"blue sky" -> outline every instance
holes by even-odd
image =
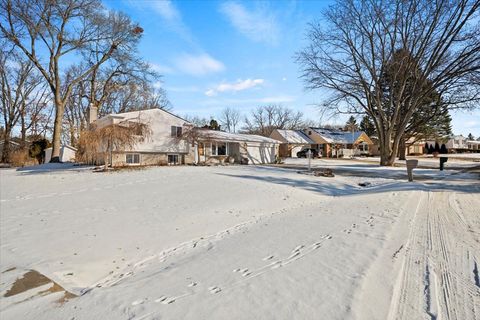
[[[306,45],[305,34],[308,23],[319,17],[322,9],[330,4],[331,0],[317,1],[167,1],[144,0],[104,0],[105,5],[109,8],[127,12],[145,31],[140,47],[140,53],[163,77],[162,85],[166,90],[173,107],[174,112],[180,115],[196,115],[209,118],[214,117],[225,107],[235,107],[245,115],[255,107],[272,103],[280,104],[301,111],[310,119],[327,123],[344,123],[346,116],[341,116],[335,119],[322,119],[314,104],[322,103],[322,92],[306,92],[299,77],[299,68],[294,59],[295,53]],[[453,114],[453,128],[455,133],[467,134],[471,132],[476,136],[480,136],[480,110],[468,113],[462,112]]]

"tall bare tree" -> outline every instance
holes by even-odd
[[[20,123],[21,129],[22,141],[25,142],[25,138],[26,132],[29,128],[25,120],[26,115],[36,116],[44,108],[43,104],[39,105],[43,99],[45,90],[43,85],[42,78],[36,72],[32,63],[24,58],[15,51],[15,47],[0,51],[0,85],[1,89],[0,106],[0,114],[2,117],[4,129],[4,145],[2,155],[2,162],[9,162],[10,158],[10,143],[13,129]]]
[[[265,136],[269,136],[274,129],[300,129],[304,126],[303,115],[301,112],[285,107],[278,105],[274,105],[270,105],[257,107],[256,109],[252,110],[249,116],[245,118],[245,126],[243,130],[249,133],[257,134]]]
[[[106,14],[100,0],[0,0],[0,30],[3,36],[20,48],[25,55],[31,61],[44,77],[52,92],[55,109],[55,116],[53,138],[52,162],[59,162],[61,134],[65,105],[75,85],[94,71],[100,65],[109,59],[119,47],[128,46],[139,38],[143,30],[131,22],[129,18],[124,15],[110,12]],[[89,56],[92,50],[96,51],[99,58],[95,61],[87,61],[78,76],[67,80],[63,76],[62,63],[67,55],[71,57]]]
[[[381,0],[377,1],[357,0],[339,0],[324,12],[322,23],[312,23],[308,36],[311,43],[296,56],[301,66],[306,87],[310,89],[327,88],[331,94],[322,107],[336,113],[367,114],[374,122],[378,134],[381,156],[380,165],[393,165],[401,139],[412,117],[424,103],[425,98],[436,92],[443,103],[450,108],[466,108],[474,106],[480,99],[480,0],[442,0],[434,1],[412,0]],[[396,66],[387,82],[382,80],[382,74],[398,51],[409,52],[395,62]],[[385,93],[394,88],[395,94],[388,97]]]
[[[219,120],[222,126],[229,132],[235,133],[241,118],[241,114],[240,113],[237,109],[230,107],[225,107],[221,112],[219,118]]]

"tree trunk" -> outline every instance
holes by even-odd
[[[11,129],[10,127],[6,127],[5,129],[4,136],[4,144],[2,154],[1,162],[4,163],[9,163],[10,161],[10,143]]]
[[[62,125],[64,113],[64,103],[57,100],[56,103],[56,111],[55,115],[54,128],[52,144],[52,154],[50,162],[53,163],[59,163],[60,161],[61,136],[62,130]]]
[[[397,150],[392,150],[394,149],[393,144],[391,140],[389,135],[384,133],[379,133],[384,135],[383,136],[380,140],[380,165],[383,166],[393,166],[395,162]]]
[[[398,152],[399,156],[399,160],[406,160],[406,142],[404,137],[402,136],[400,139],[399,149]]]

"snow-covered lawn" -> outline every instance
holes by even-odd
[[[406,182],[405,168],[383,168],[365,163],[328,162],[338,173],[332,178],[298,174],[296,170],[262,166],[202,167],[163,167],[108,173],[94,173],[87,169],[76,167],[16,171],[11,169],[0,171],[0,319],[9,319],[424,319],[478,319],[480,315],[480,180],[474,174],[424,169],[417,169],[421,179],[412,183]],[[34,270],[55,282],[44,283],[24,292],[18,283],[29,270]],[[63,301],[64,289],[77,296]],[[358,182],[370,182],[369,187],[359,187]],[[321,160],[315,160],[318,167],[328,166]]]

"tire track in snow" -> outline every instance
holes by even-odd
[[[402,267],[395,286],[394,293],[388,320],[402,320],[423,318],[455,320],[477,319],[480,315],[480,287],[476,286],[475,269],[479,248],[476,234],[472,232],[465,214],[474,214],[474,207],[465,210],[461,210],[455,194],[451,194],[444,192],[428,192],[426,197],[423,193],[412,224]]]

